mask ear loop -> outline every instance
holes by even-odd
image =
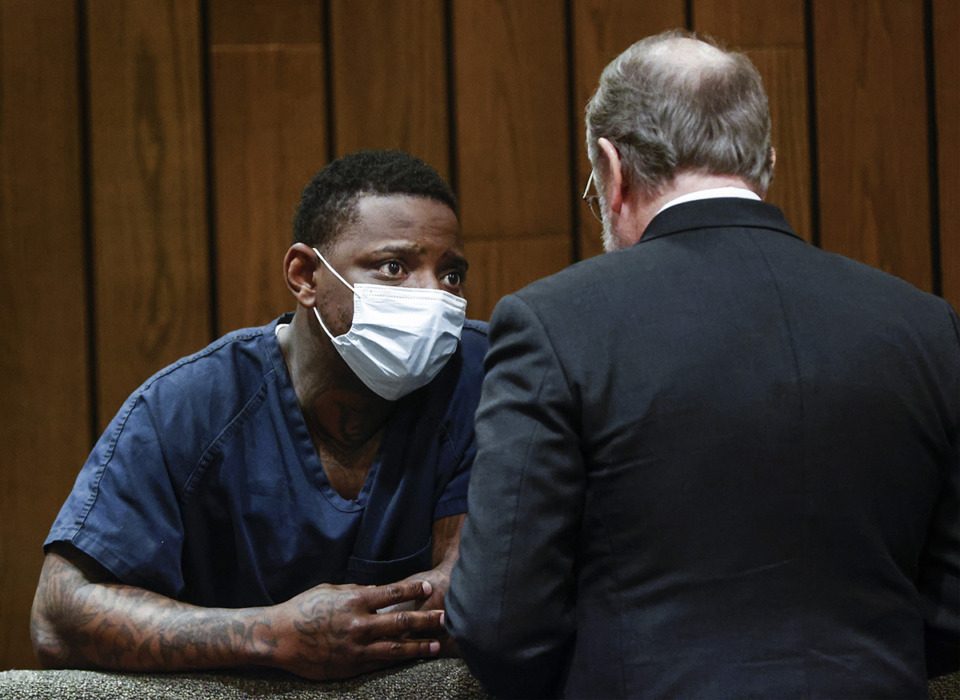
[[[312,249],[324,265],[348,288],[353,292],[356,293],[354,287],[347,282],[328,262],[320,252],[314,247]]]
[[[312,250],[329,270],[349,289],[356,295],[355,289],[333,268],[319,251],[314,246]],[[321,327],[325,332],[332,342],[335,338],[326,327],[320,315],[316,305],[314,305],[313,310],[316,317]]]

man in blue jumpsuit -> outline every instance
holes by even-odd
[[[454,195],[433,168],[406,154],[383,151],[352,154],[329,164],[305,187],[294,224],[294,241],[284,260],[285,281],[297,301],[296,310],[263,327],[235,331],[152,376],[128,399],[96,445],[50,532],[32,619],[34,646],[44,666],[133,670],[176,670],[254,665],[270,666],[318,679],[346,677],[408,659],[437,655],[444,645],[443,601],[466,507],[466,488],[474,453],[473,414],[478,400],[486,342],[485,324],[464,320],[463,282],[466,269]]]

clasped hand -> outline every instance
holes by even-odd
[[[279,629],[270,625],[255,632],[260,642],[274,648],[274,665],[301,676],[318,680],[344,678],[375,670],[410,659],[437,656],[441,646],[439,640],[443,635],[444,614],[442,610],[407,610],[377,613],[382,609],[408,602],[416,604],[431,598],[433,587],[428,581],[405,580],[384,586],[333,585],[321,584],[277,606]]]

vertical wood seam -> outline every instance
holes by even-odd
[[[817,247],[821,247],[821,218],[820,214],[819,159],[817,121],[818,114],[816,92],[816,70],[814,26],[812,0],[804,0],[804,35],[807,70],[807,116],[808,148],[810,164],[809,176],[810,180],[810,209],[811,243]]]
[[[942,278],[942,266],[940,246],[940,196],[939,167],[939,142],[937,129],[936,66],[933,30],[933,15],[932,0],[924,0],[923,8],[924,55],[927,101],[927,134],[929,183],[931,278],[933,293],[943,297]]]
[[[443,24],[447,113],[448,159],[448,183],[457,197],[459,210],[460,193],[459,188],[459,164],[455,60],[456,56],[454,34],[453,0],[443,0]]]
[[[87,371],[89,409],[88,415],[89,446],[91,450],[99,437],[99,379],[97,350],[96,297],[92,200],[91,107],[89,80],[87,9],[85,0],[75,0],[77,63],[78,124],[81,183],[81,223],[83,259],[83,272],[86,296],[85,312],[86,316]]]
[[[568,149],[568,160],[570,173],[568,193],[570,216],[570,262],[574,263],[581,260],[580,222],[581,206],[578,174],[579,150],[582,146],[578,144],[578,119],[582,118],[581,108],[577,103],[575,46],[575,24],[573,13],[572,0],[564,0],[565,41],[566,45],[566,75],[568,107],[567,113]]]
[[[210,34],[210,17],[208,0],[199,0],[199,16],[202,99],[202,123],[204,146],[205,178],[205,199],[207,231],[208,265],[209,341],[212,342],[220,335],[217,227],[216,206],[214,137],[212,119],[212,88]]]
[[[334,82],[333,57],[334,52],[332,44],[333,32],[331,25],[331,0],[322,0],[321,10],[322,20],[321,35],[323,43],[322,52],[324,64],[324,94],[326,114],[327,148],[327,159],[329,163],[336,158],[337,151],[336,142],[336,130],[334,100],[335,99]]]

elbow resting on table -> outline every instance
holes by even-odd
[[[41,668],[48,669],[64,668],[68,667],[79,668],[83,664],[71,663],[67,651],[68,646],[58,630],[56,623],[49,614],[48,607],[38,594],[34,601],[30,621],[30,633],[34,652]]]

